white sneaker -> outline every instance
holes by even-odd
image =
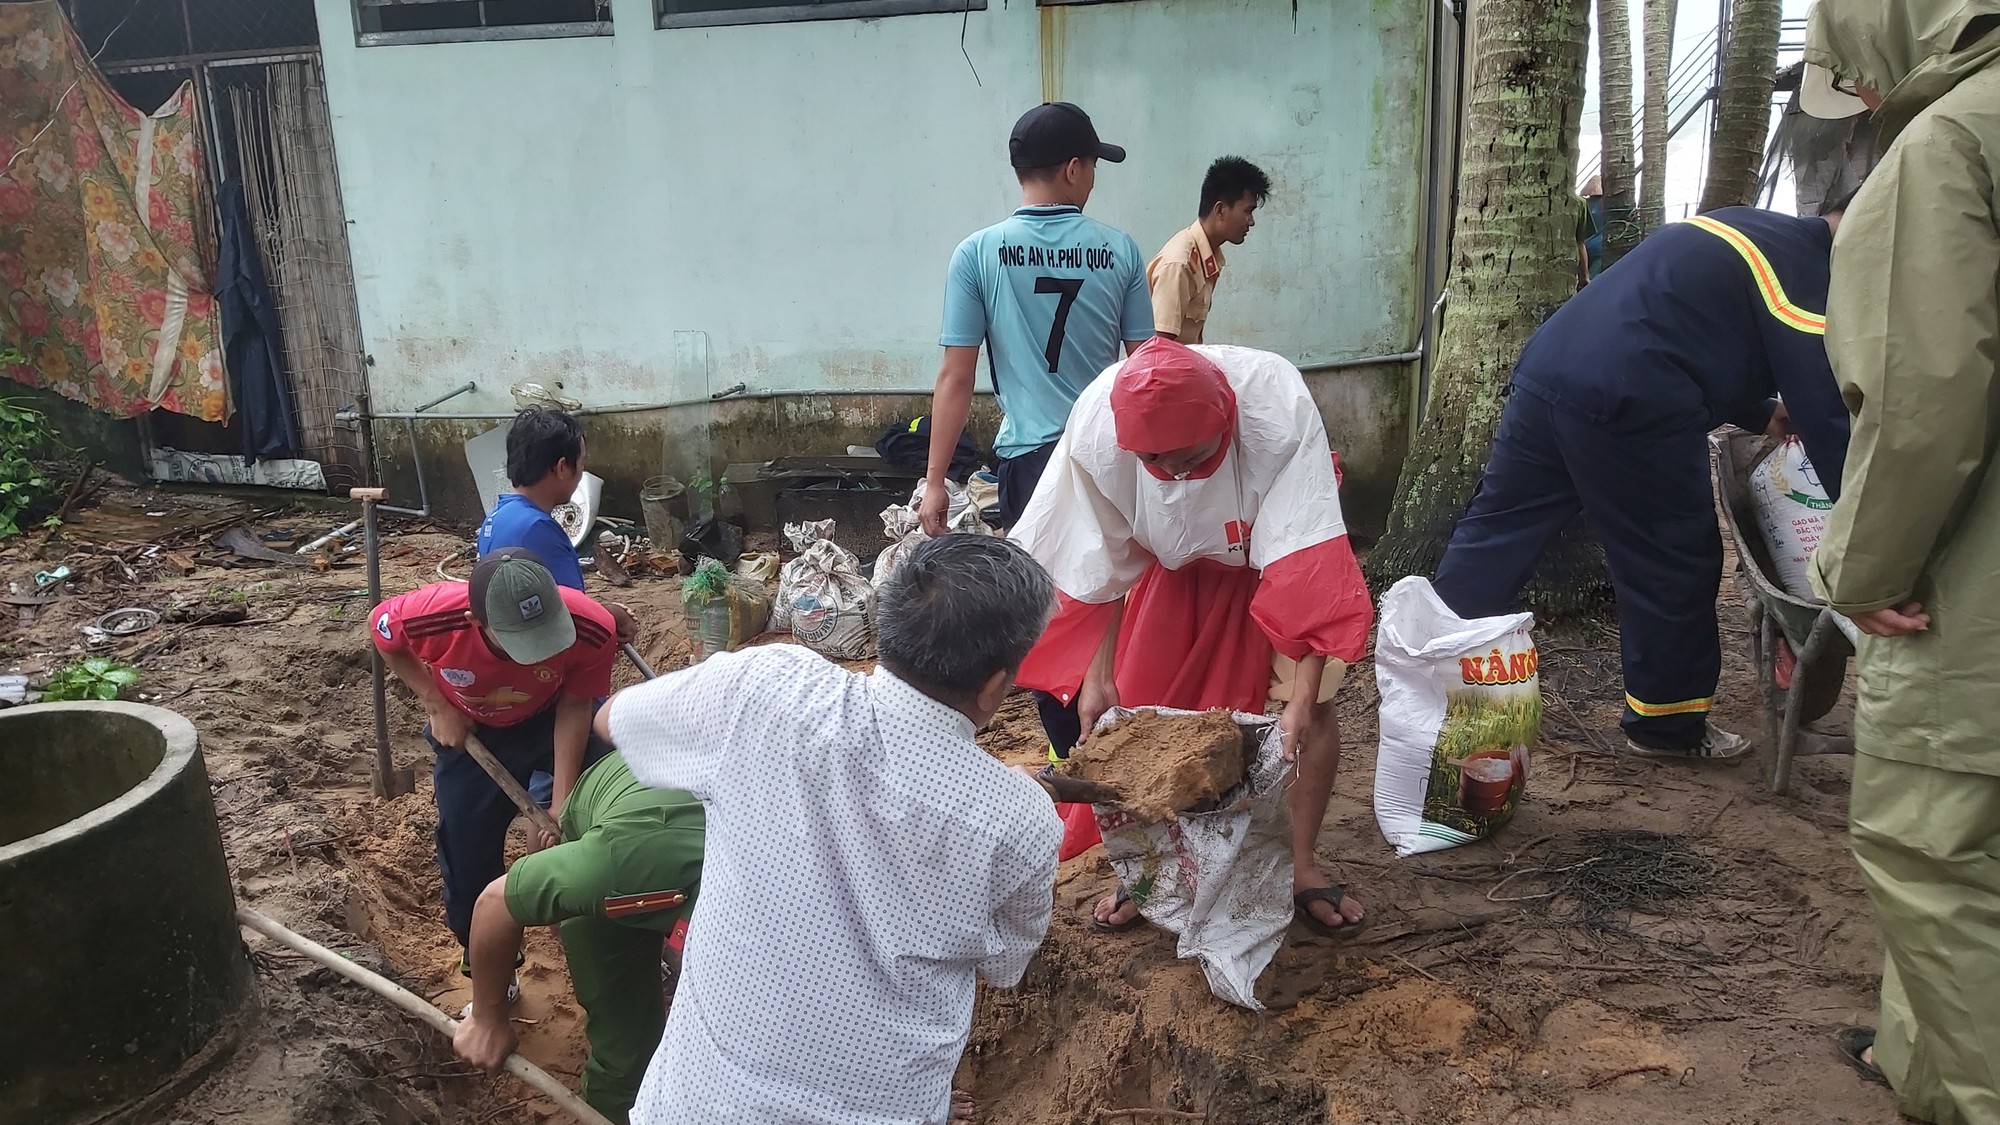
[[[510,1007],[519,1001],[520,993],[520,979],[517,971],[514,975],[507,991],[506,1002]],[[472,1014],[473,1004],[469,1001],[462,1010],[459,1017],[460,1021],[469,1020]]]
[[[1646,746],[1627,737],[1626,746],[1630,752],[1639,756],[1659,760],[1733,761],[1748,756],[1754,745],[1744,736],[1724,730],[1710,723],[1705,726],[1702,741],[1695,747],[1683,749],[1671,749]]]

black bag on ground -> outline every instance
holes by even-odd
[[[922,475],[927,469],[929,452],[931,419],[928,415],[890,425],[876,445],[875,450],[891,468]],[[961,484],[982,464],[981,454],[969,435],[961,431],[947,474],[953,482]]]
[[[738,558],[742,555],[743,531],[734,524],[717,518],[712,514],[705,514],[687,522],[679,544],[680,564],[679,569],[683,577],[692,573],[698,560],[704,557],[716,560],[733,569]]]

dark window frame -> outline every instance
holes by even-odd
[[[601,20],[509,24],[412,30],[368,31],[363,12],[369,9],[437,4],[451,4],[457,6],[481,6],[485,0],[350,0],[357,47],[393,46],[477,42],[493,42],[611,36],[614,32],[609,0],[600,0]]]
[[[654,0],[655,24],[658,29],[666,30],[859,19],[875,19],[909,15],[954,14],[987,10],[987,0],[816,0],[804,3],[782,0],[760,7],[699,11],[674,11],[676,0]]]

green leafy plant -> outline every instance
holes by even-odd
[[[731,483],[727,476],[714,477],[705,472],[694,474],[686,485],[687,491],[700,497],[703,505],[712,507],[717,497],[724,491],[728,489]]]
[[[33,522],[37,510],[54,508],[59,503],[62,484],[48,475],[37,458],[61,447],[61,442],[44,414],[13,399],[0,398],[0,540],[19,534],[22,520]],[[8,357],[0,353],[0,366],[6,365]]]
[[[65,667],[53,676],[43,694],[44,701],[99,700],[112,700],[117,698],[122,688],[136,682],[139,677],[138,669],[109,657],[91,657]]]

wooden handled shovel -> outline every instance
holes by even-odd
[[[467,733],[463,749],[479,764],[525,816],[540,830],[561,841],[563,837],[560,827],[547,811],[534,801],[512,775],[483,744],[475,733]]]

